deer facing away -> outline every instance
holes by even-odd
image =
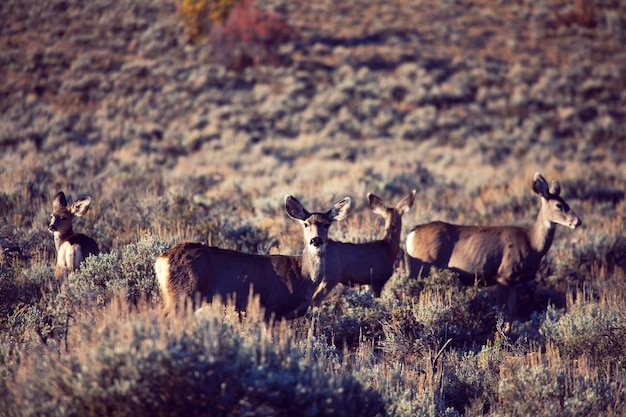
[[[183,243],[175,246],[158,257],[155,263],[155,270],[166,314],[171,312],[183,298],[191,298],[192,302],[205,300],[209,302],[218,297],[223,301],[233,300],[238,311],[246,310],[250,293],[259,297],[260,304],[266,310],[266,318],[296,318],[302,316],[307,310],[316,287],[326,278],[325,269],[325,253],[327,246],[329,228],[333,221],[343,220],[347,216],[352,200],[348,197],[336,202],[330,210],[324,213],[309,213],[296,198],[288,195],[285,198],[285,208],[288,215],[301,224],[304,233],[304,249],[302,254],[297,256],[275,255],[256,255],[195,243]]]
[[[379,297],[385,284],[393,274],[393,268],[399,251],[402,226],[402,215],[413,206],[415,194],[415,190],[404,197],[393,207],[387,207],[381,198],[373,194],[368,194],[369,208],[385,220],[385,234],[382,240],[362,243],[356,243],[340,242],[329,240],[327,247],[327,253],[326,268],[328,280],[324,282],[314,297],[312,304],[317,305],[333,288],[338,282],[347,285],[370,285],[375,297]]]
[[[78,268],[81,262],[89,255],[97,255],[99,252],[98,246],[95,240],[83,234],[73,232],[72,225],[73,218],[83,216],[88,210],[91,204],[92,199],[89,195],[78,199],[68,208],[67,200],[63,192],[58,192],[53,201],[53,210],[50,223],[48,227],[49,231],[53,233],[56,251],[56,264],[55,277],[58,281],[65,277],[72,271]]]
[[[557,224],[574,229],[582,224],[581,220],[560,196],[560,185],[555,179],[550,186],[540,173],[535,173],[532,189],[540,198],[541,206],[534,225],[528,228],[509,226],[463,226],[439,222],[435,222],[417,226],[407,235],[406,246],[411,276],[427,273],[432,266],[458,272],[463,283],[472,283],[477,279],[487,285],[497,285],[497,300],[500,307],[506,305],[511,318],[516,314],[517,304],[516,284],[532,280],[536,274],[541,260],[548,251],[553,241]]]

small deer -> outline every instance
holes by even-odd
[[[529,228],[510,226],[463,226],[439,222],[435,222],[417,226],[407,235],[406,246],[411,276],[416,276],[420,273],[427,273],[432,266],[458,272],[463,283],[471,284],[477,279],[485,285],[497,285],[497,299],[500,307],[508,306],[509,318],[514,318],[517,308],[516,284],[533,280],[536,274],[541,260],[548,251],[553,241],[557,224],[574,229],[583,223],[560,196],[560,185],[555,179],[550,186],[540,173],[535,173],[532,189],[541,198],[541,206],[534,225]]]
[[[48,230],[53,233],[56,251],[56,262],[55,279],[60,280],[67,276],[70,272],[78,268],[81,262],[89,255],[97,255],[99,251],[97,243],[91,238],[83,234],[74,233],[72,227],[72,222],[74,217],[81,217],[87,212],[91,204],[92,198],[88,196],[83,197],[74,202],[69,209],[64,192],[58,192],[53,201],[53,210]]]
[[[191,298],[192,302],[201,301],[210,301],[219,297],[223,302],[233,298],[236,310],[241,311],[246,309],[250,294],[257,296],[266,313],[266,319],[292,319],[302,316],[307,311],[316,288],[326,279],[325,262],[329,227],[335,221],[340,221],[347,217],[352,200],[348,197],[336,202],[330,210],[324,213],[309,213],[295,197],[288,195],[285,198],[285,210],[290,217],[301,224],[304,234],[304,249],[301,255],[294,256],[280,255],[263,255],[249,254],[198,243],[181,243],[168,250],[158,257],[155,263],[155,271],[163,302],[164,310],[167,314],[175,308],[183,297]]]
[[[394,266],[400,247],[400,240],[402,228],[402,216],[413,204],[416,191],[414,190],[398,202],[395,207],[387,207],[381,198],[373,194],[368,194],[369,208],[375,213],[383,217],[385,224],[385,234],[382,240],[356,244],[329,240],[327,250],[327,274],[329,279],[318,290],[313,298],[312,305],[318,305],[339,282],[345,285],[370,285],[375,298],[379,298],[385,284],[393,274]]]

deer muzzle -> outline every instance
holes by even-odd
[[[582,221],[581,220],[578,216],[574,216],[572,220],[570,221],[569,226],[572,229],[574,229],[582,225]]]
[[[323,243],[322,239],[318,237],[315,237],[311,239],[310,244],[313,246],[318,248],[323,245]]]

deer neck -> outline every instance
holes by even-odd
[[[553,241],[556,229],[556,225],[545,218],[543,214],[543,210],[540,210],[535,223],[528,231],[528,235],[532,248],[543,256],[549,249]]]
[[[58,231],[53,233],[55,246],[57,252],[57,254],[60,247],[63,242],[69,239],[69,237],[73,235],[73,232],[71,228],[66,231],[66,232],[62,234]]]
[[[306,250],[303,252],[302,259],[301,271],[303,277],[306,277],[312,281],[317,284],[321,281],[324,275],[325,265],[324,258],[320,254],[314,253]]]
[[[385,234],[383,240],[386,249],[392,257],[396,256],[399,249],[401,232],[402,228],[401,218],[395,214],[386,219],[385,220]]]

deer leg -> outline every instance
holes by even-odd
[[[295,319],[303,316],[307,311],[311,303],[307,300],[306,300],[302,302],[291,312],[291,313],[286,316],[286,318],[291,319]]]
[[[511,325],[516,316],[517,308],[517,293],[515,288],[515,284],[511,285],[504,284],[500,282],[497,282],[497,298],[498,306],[505,314],[505,321],[503,329],[506,333],[511,329]]]
[[[507,301],[509,318],[511,320],[515,319],[517,312],[517,298],[518,300],[516,288],[514,284],[513,286],[509,288],[508,297]]]
[[[508,285],[498,282],[497,281],[496,288],[496,296],[498,308],[502,310],[506,310],[510,296],[510,288]]]
[[[319,284],[313,295],[311,300],[310,305],[314,307],[318,307],[321,303],[324,298],[328,295],[337,284],[339,282],[331,282],[324,280]]]
[[[406,255],[406,262],[408,266],[409,273],[409,277],[414,278],[423,278],[429,275],[432,264],[427,262],[422,261],[418,259],[410,257],[409,255]]]
[[[375,298],[379,298],[381,295],[382,290],[384,286],[384,283],[371,282],[371,287],[373,294],[373,295]]]

